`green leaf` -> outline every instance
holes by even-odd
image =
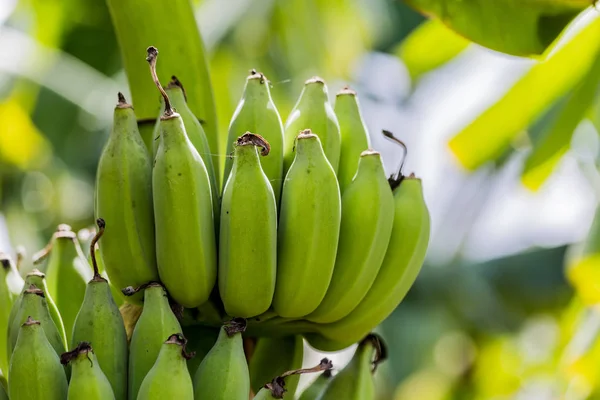
[[[574,131],[593,103],[600,80],[600,55],[597,50],[595,61],[585,77],[567,97],[566,101],[551,127],[547,130],[535,145],[533,151],[526,160],[522,180],[526,187],[536,191],[551,174],[558,163],[569,147]]]
[[[450,141],[449,146],[461,163],[468,169],[476,169],[487,162],[497,159],[508,149],[513,139],[530,125],[547,107],[574,87],[586,74],[594,62],[600,46],[600,18],[596,18],[574,36],[571,40],[549,57],[546,61],[536,65],[508,91],[506,95],[477,118]]]
[[[398,47],[396,53],[406,65],[412,79],[415,80],[424,74],[441,66],[462,52],[471,42],[456,33],[439,21],[434,19],[425,22],[415,29]]]
[[[559,35],[568,23],[583,10],[593,4],[593,0],[404,0],[411,6],[427,15],[433,15],[458,33],[474,42],[495,50],[514,55],[527,56],[542,54]]]

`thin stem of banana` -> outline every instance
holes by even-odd
[[[97,243],[104,233],[105,227],[105,221],[101,218],[97,218],[96,222],[99,229],[93,238],[90,244],[90,255],[92,260],[92,264],[94,271],[94,279],[97,279],[101,277],[99,271],[96,258],[95,249]]]
[[[158,89],[163,97],[165,104],[165,109],[164,116],[169,117],[175,113],[172,107],[168,96],[166,92],[163,88],[160,82],[156,72],[156,64],[158,56],[158,51],[156,47],[152,46],[147,48],[147,55],[146,60],[149,64],[152,78]]]

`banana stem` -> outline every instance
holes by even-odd
[[[156,64],[158,56],[158,48],[151,46],[147,48],[147,55],[146,60],[149,64],[152,78],[159,91],[164,99],[165,105],[164,117],[168,117],[174,114],[174,111],[172,107],[168,96],[166,92],[163,88],[160,82],[156,72]]]
[[[406,146],[404,142],[395,137],[394,134],[389,131],[385,130],[382,130],[383,135],[390,140],[397,144],[401,146],[403,150],[403,153],[402,160],[400,164],[397,172],[394,178],[397,181],[401,181],[402,177],[403,177],[402,172],[407,156],[408,151]]]
[[[93,269],[94,271],[94,275],[93,279],[95,280],[102,279],[98,268],[95,249],[97,243],[104,233],[105,227],[105,221],[101,218],[97,218],[96,222],[99,229],[93,238],[90,244],[90,254],[92,262]]]

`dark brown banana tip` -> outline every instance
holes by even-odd
[[[69,364],[72,360],[76,359],[79,354],[93,352],[93,350],[90,343],[83,341],[84,342],[79,342],[77,346],[73,350],[65,352],[60,355],[60,360],[61,364],[65,365]]]
[[[182,333],[177,333],[169,336],[169,337],[165,343],[168,344],[175,344],[181,346],[182,350],[181,351],[182,356],[187,360],[189,360],[193,358],[196,354],[197,353],[193,352],[188,353],[186,349],[186,346],[188,341],[187,340]]]
[[[252,133],[251,132],[247,132],[241,136],[237,139],[236,144],[241,146],[248,145],[253,145],[262,148],[261,155],[266,157],[270,152],[270,145],[267,140],[262,137],[261,135]]]
[[[247,320],[244,318],[241,318],[237,317],[227,322],[223,325],[223,328],[229,337],[233,336],[237,333],[241,333],[245,331],[247,326]]]
[[[375,351],[374,357],[372,361],[372,372],[374,373],[380,364],[387,359],[387,346],[381,336],[375,333],[369,333],[359,344],[359,346],[372,345]]]

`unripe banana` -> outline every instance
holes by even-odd
[[[277,280],[273,304],[274,312],[283,317],[294,318],[306,316],[317,308],[325,296],[333,273],[340,229],[341,209],[340,193],[335,173],[326,158],[318,137],[306,129],[297,138],[295,159],[288,172],[285,179],[279,219]]]
[[[301,335],[296,336],[278,337],[259,337],[250,361],[249,365],[251,388],[256,393],[267,383],[271,381],[273,377],[282,375],[284,372],[301,368],[303,359],[303,340]],[[295,374],[286,379],[286,383],[287,395],[292,399],[295,393],[299,380],[299,375]]]
[[[142,313],[135,326],[130,344],[129,360],[128,389],[128,399],[136,399],[142,381],[155,362],[165,339],[174,332],[181,332],[181,327],[169,304],[166,291],[160,283],[149,283],[144,290],[144,305]]]
[[[318,327],[319,332],[327,337],[349,343],[355,342],[378,325],[389,316],[402,300],[414,282],[422,266],[426,253],[430,231],[430,217],[423,195],[421,181],[412,175],[403,179],[400,184],[394,191],[395,210],[392,234],[385,257],[376,279],[366,295],[355,309],[348,315],[342,319],[331,324],[322,325]]]
[[[261,166],[271,185],[278,205],[281,193],[283,173],[283,125],[276,107],[271,98],[268,79],[261,73],[252,70],[246,81],[242,97],[232,117],[228,132],[226,154],[231,155],[234,151],[234,144],[238,138],[246,132],[255,132],[261,135],[270,145],[270,152],[268,157],[261,158]],[[226,183],[234,163],[233,157],[226,157],[223,183]]]
[[[368,291],[376,277],[384,257],[391,235],[394,213],[394,198],[384,172],[380,154],[372,149],[362,152],[355,178],[347,188],[342,197],[342,213],[339,242],[333,276],[325,297],[317,309],[305,319],[315,322],[324,323],[337,321],[349,314],[361,301]]]
[[[339,122],[341,137],[341,143],[340,162],[337,175],[339,182],[341,192],[343,193],[345,189],[351,182],[356,173],[361,152],[371,147],[367,128],[362,116],[357,95],[355,91],[347,87],[336,94],[335,113]]]
[[[25,295],[25,291],[33,285],[42,291],[48,305],[48,310],[56,327],[66,346],[67,340],[67,336],[65,332],[65,327],[55,302],[54,302],[46,284],[46,275],[38,269],[33,269],[25,278],[25,283],[19,295],[15,300],[11,309],[8,322],[9,324],[9,329],[19,330],[21,321],[14,321],[19,311]]]
[[[353,357],[347,366],[346,366],[336,375],[331,380],[325,389],[318,398],[318,400],[375,400],[375,387],[373,377],[376,367],[385,357],[385,350],[383,350],[383,345],[378,337],[374,335],[370,335],[359,344]]]
[[[9,386],[9,399],[14,400],[32,400],[36,399],[53,400],[63,400],[67,399],[68,385],[64,368],[60,364],[59,357],[49,342],[39,321],[35,321],[30,316],[20,329],[15,349],[10,361]]]
[[[8,337],[7,333],[11,323],[11,318],[13,303],[17,301],[18,297],[14,296],[13,289],[8,285],[11,280],[11,275],[18,272],[15,270],[10,258],[8,255],[0,252],[0,370],[5,376],[8,375],[9,358],[7,341]]]
[[[95,252],[91,252],[94,269],[94,275],[87,285],[84,299],[74,324],[71,347],[77,347],[81,352],[90,353],[92,349],[82,348],[77,344],[88,342],[93,343],[95,356],[100,367],[111,386],[111,392],[116,400],[127,400],[127,378],[128,348],[127,337],[122,316],[113,298],[108,281],[100,275],[96,259]],[[104,232],[105,222],[101,219],[97,219],[99,229],[90,246],[92,250]]]
[[[171,295],[179,304],[189,308],[196,307],[207,301],[215,283],[217,269],[215,232],[210,179],[202,158],[189,139],[181,117],[172,108],[168,98],[156,76],[155,66],[158,51],[151,46],[148,50],[148,59],[152,75],[165,101],[165,111],[160,121],[160,143],[156,156],[152,173],[152,184],[156,230],[156,251],[160,278]]]
[[[71,351],[62,354],[60,360],[63,365],[71,365],[72,374],[69,384],[67,400],[116,400],[110,383],[106,376],[102,370],[90,343],[86,342],[81,342]]]
[[[165,90],[173,107],[182,118],[187,135],[190,141],[201,157],[207,170],[209,176],[213,202],[213,212],[215,216],[219,216],[220,198],[220,188],[217,184],[215,172],[213,165],[211,152],[207,138],[203,128],[198,119],[188,107],[186,93],[182,83],[173,75]],[[155,158],[160,142],[160,115],[155,126],[155,132],[153,142],[153,154]],[[164,100],[163,103],[163,113],[164,111]]]
[[[34,256],[34,263],[38,263],[48,256],[48,261],[45,268],[46,281],[48,292],[56,304],[63,322],[68,344],[70,340],[74,322],[85,294],[86,283],[92,276],[87,260],[82,251],[75,233],[71,230],[70,226],[62,224],[58,228],[47,247]]]
[[[323,371],[330,371],[333,366],[330,360],[323,358],[318,365],[312,368],[291,370],[284,373],[274,378],[269,382],[264,385],[254,398],[254,400],[263,400],[282,399],[287,394],[287,398],[293,398],[293,393],[287,389],[290,378],[294,377],[298,378],[300,374],[311,373]]]
[[[262,169],[256,146],[262,147],[262,156],[269,155],[269,145],[261,136],[247,133],[236,140],[233,168],[225,185],[222,198],[219,249],[219,271],[218,280],[220,294],[227,314],[248,318],[261,314],[270,307],[274,293],[277,263],[277,209],[272,187]]]
[[[294,159],[294,154],[293,150],[296,137],[301,130],[310,129],[319,136],[325,153],[333,169],[337,173],[339,163],[341,143],[340,128],[337,118],[329,102],[326,83],[319,77],[313,77],[305,82],[305,86],[295,106],[288,117],[285,125],[284,144],[284,175],[290,167]]]
[[[66,350],[65,337],[60,333],[53,320],[49,312],[48,305],[44,297],[43,291],[32,284],[25,292],[19,308],[16,312],[14,321],[8,333],[8,354],[12,354],[18,341],[19,333],[22,332],[22,326],[30,316],[42,324],[42,330],[46,336],[48,341],[54,349],[58,357]]]
[[[134,287],[158,279],[155,250],[154,221],[152,193],[152,165],[150,157],[139,132],[135,114],[131,105],[127,103],[123,95],[119,93],[119,102],[114,111],[114,121],[111,133],[99,161],[96,178],[95,216],[104,218],[109,227],[101,249],[101,256],[111,281],[117,288]],[[129,300],[141,303],[141,295]]]
[[[331,370],[326,370],[304,390],[298,400],[316,400],[321,394],[325,389],[329,383],[332,377]]]
[[[191,377],[185,362],[194,355],[186,353],[185,346],[187,341],[180,332],[169,336],[162,346],[156,362],[146,376],[140,388],[137,400],[161,400],[165,399],[194,400],[194,391]]]
[[[224,325],[221,329],[217,341],[200,365],[194,377],[194,400],[247,400],[250,392],[249,372],[243,346],[242,333],[246,327],[246,321],[241,318],[235,318]]]
[[[199,366],[203,359],[209,352],[216,342],[220,331],[220,328],[211,327],[199,325],[190,325],[183,327],[182,326],[184,335],[188,341],[187,344],[187,348],[191,352],[195,353],[195,356],[187,361],[187,365],[191,376],[194,377]]]

